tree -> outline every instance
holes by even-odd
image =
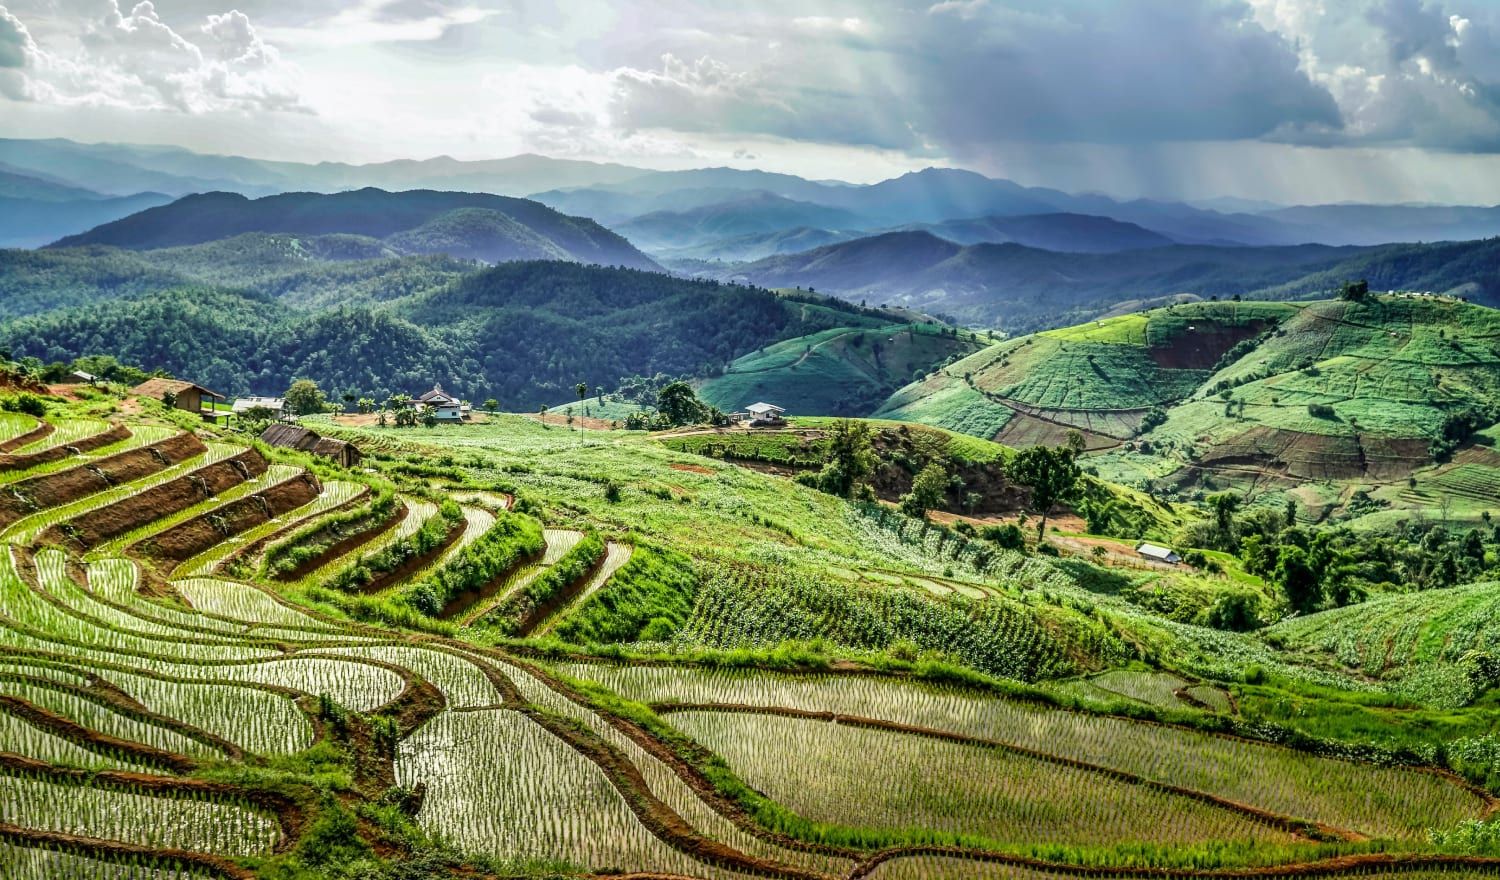
[[[1339,298],[1346,301],[1355,302],[1362,302],[1367,299],[1369,292],[1369,286],[1367,280],[1361,280],[1345,282],[1340,289]]]
[[[682,381],[675,381],[660,390],[658,395],[657,408],[668,424],[674,426],[699,423],[705,419],[707,412],[706,407],[701,403],[690,385]]]
[[[358,399],[358,394],[351,390],[346,392],[342,396],[342,401],[344,402],[346,411],[352,411]]]
[[[325,400],[322,392],[314,381],[310,379],[296,379],[284,395],[284,401],[286,408],[296,415],[303,415],[321,412],[325,409]]]
[[[827,453],[824,466],[818,476],[818,488],[826,493],[850,498],[859,486],[863,485],[874,471],[876,461],[873,448],[871,427],[866,422],[844,419],[835,422],[829,431]]]
[[[1241,496],[1233,492],[1224,492],[1210,496],[1206,499],[1214,514],[1216,526],[1220,533],[1223,541],[1228,545],[1233,543],[1234,523],[1234,515],[1240,508],[1242,501]]]
[[[941,462],[931,461],[918,474],[913,483],[911,491],[901,498],[900,505],[902,512],[915,518],[925,518],[929,510],[941,507],[945,497],[948,483],[948,476]]]
[[[489,412],[493,412],[497,411],[499,407],[499,401],[492,397],[485,400],[483,405],[485,410]]]
[[[1031,488],[1030,510],[1039,515],[1037,530],[1038,542],[1044,535],[1047,518],[1054,505],[1073,497],[1082,475],[1073,450],[1067,447],[1032,446],[1018,453],[1007,468],[1012,479]]]
[[[1290,545],[1281,547],[1273,576],[1273,580],[1286,597],[1289,604],[1301,614],[1315,609],[1322,597],[1318,576],[1310,562],[1308,553],[1299,546]]]

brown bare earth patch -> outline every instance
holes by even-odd
[[[16,482],[0,495],[0,525],[7,525],[33,512],[67,503],[117,485],[144,477],[203,453],[207,447],[192,434],[180,434],[149,446],[121,453],[81,466]]]
[[[697,465],[678,463],[673,463],[668,466],[675,470],[692,473],[706,475],[711,475],[715,472],[708,468]]]
[[[1216,445],[1200,459],[1199,466],[1212,469],[1258,468],[1296,480],[1398,479],[1429,462],[1428,442],[1414,438],[1389,438],[1370,435],[1324,435],[1282,430],[1260,425]]]
[[[1255,320],[1239,326],[1228,326],[1210,322],[1194,326],[1193,330],[1174,339],[1170,345],[1150,348],[1147,353],[1157,365],[1169,369],[1205,370],[1213,368],[1229,349],[1240,342],[1260,335],[1271,323],[1263,320]]]
[[[315,475],[303,473],[290,479],[192,518],[135,545],[131,552],[153,559],[173,563],[184,561],[240,533],[260,525],[312,501],[321,491],[321,486]]]
[[[264,472],[269,465],[257,450],[251,449],[230,458],[197,469],[190,473],[111,504],[86,512],[71,520],[51,526],[38,536],[38,543],[88,549],[211,497]]]

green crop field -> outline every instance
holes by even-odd
[[[13,480],[45,506],[13,505],[0,564],[0,873],[7,877],[359,880],[442,877],[919,878],[1162,872],[1248,879],[1269,867],[1287,876],[1500,876],[1500,865],[1481,844],[1454,844],[1490,814],[1494,707],[1484,694],[1457,701],[1437,689],[1495,648],[1492,587],[1464,587],[1293,618],[1254,634],[1208,629],[1141,605],[1141,584],[1080,561],[1011,549],[872,503],[854,503],[731,461],[820,463],[831,420],[798,418],[785,431],[656,434],[568,427],[512,414],[435,428],[318,425],[366,451],[362,470],[262,447],[225,426],[201,426],[209,451],[112,485],[89,470],[179,433],[161,404],[149,401],[120,440]],[[937,449],[953,466],[1008,468],[1014,451],[988,440],[893,422],[873,423],[890,453]],[[1048,337],[1050,344],[1142,349],[1204,320],[1192,311],[1170,321],[1132,317]],[[279,512],[243,503],[312,473],[322,488]],[[1223,580],[1182,581],[1177,592],[1266,588],[1221,553]],[[97,431],[107,399],[62,405],[48,418]],[[1482,493],[1485,465],[1473,455],[1433,477]],[[175,535],[211,535],[177,559],[143,552]],[[273,579],[262,560],[273,548],[300,566]],[[265,459],[247,479],[228,479],[225,462]],[[1092,486],[1113,503],[1152,504],[1138,493]]]

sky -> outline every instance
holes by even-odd
[[[866,183],[928,166],[964,167],[1027,184],[1132,197],[1203,199],[1223,196],[1297,203],[1346,201],[1500,204],[1500,0],[864,0],[550,0],[298,0],[0,0],[0,136],[171,144],[206,152],[300,161],[376,161],[437,156],[477,159],[528,153],[666,168],[728,165]]]

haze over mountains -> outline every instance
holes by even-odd
[[[380,300],[412,289],[382,279],[384,262],[424,256],[461,262],[403,264],[423,289],[467,270],[462,261],[558,260],[618,266],[769,287],[805,287],[873,305],[896,305],[1015,333],[1085,319],[1127,304],[1176,297],[1300,298],[1328,292],[1350,277],[1368,278],[1377,289],[1432,289],[1500,303],[1496,277],[1500,208],[1402,205],[1281,206],[1232,199],[1201,205],[1149,200],[1126,201],[1017,184],[961,170],[933,168],[868,185],[809,180],[792,175],[722,168],[667,172],[530,155],[473,163],[446,158],[361,165],[277,162],[193,153],[179,148],[3,139],[0,145],[0,241],[5,246],[114,247],[145,253],[141,262],[109,257],[109,272],[130,279],[118,290],[139,292],[160,274],[263,289],[274,281],[324,307],[339,305],[338,298]],[[51,284],[61,307],[118,289],[91,282],[83,287]],[[33,290],[5,308],[10,315],[46,310]],[[341,295],[328,272],[348,273],[361,288]],[[69,278],[87,277],[68,256]]]

